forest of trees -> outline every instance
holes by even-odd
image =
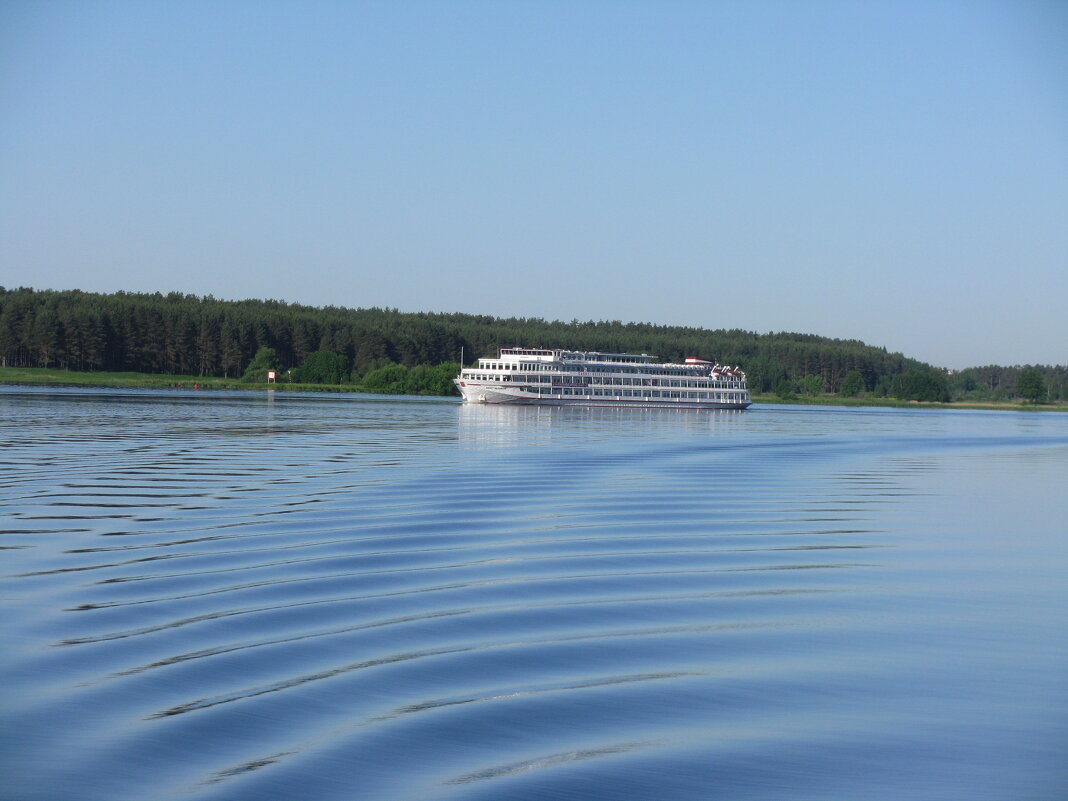
[[[985,401],[1004,401],[1022,398],[1038,402],[1047,401],[1068,400],[1068,365],[1054,366],[1030,365],[1009,367],[989,365],[957,371],[948,376],[949,390],[954,400]]]
[[[360,378],[394,364],[410,368],[458,361],[462,348],[465,362],[496,354],[498,347],[519,345],[652,354],[664,360],[679,360],[690,354],[744,367],[753,392],[772,392],[784,382],[818,381],[825,392],[839,392],[848,374],[848,391],[890,395],[906,373],[935,373],[944,380],[946,373],[901,355],[855,341],[791,333],[760,334],[741,330],[716,330],[613,321],[548,321],[538,318],[499,318],[467,314],[409,313],[377,308],[311,307],[270,300],[225,301],[185,294],[97,293],[0,288],[0,366],[43,367],[90,371],[120,371],[230,377],[241,377],[261,348],[272,348],[278,368]],[[950,393],[988,393],[1014,397],[1021,368],[983,367],[949,376]],[[1065,368],[1040,368],[1050,398],[1065,397]]]

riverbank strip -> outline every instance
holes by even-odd
[[[751,394],[753,402],[759,404],[798,405],[820,405],[854,407],[879,407],[917,409],[928,409],[1006,411],[1053,411],[1068,412],[1068,403],[1060,402],[1056,403],[1034,404],[1025,401],[1015,402],[952,402],[946,403],[904,400],[893,398],[864,395],[853,397],[844,397],[826,394],[817,396],[798,396],[794,398],[784,399],[775,394]]]
[[[262,391],[268,389],[299,392],[356,392],[376,394],[381,391],[354,384],[327,385],[319,384],[275,383],[269,384],[244,382],[239,379],[207,376],[152,374],[133,372],[97,372],[75,371],[46,368],[22,368],[0,367],[0,384],[126,388],[225,390]],[[1068,403],[1029,404],[1024,402],[1010,403],[940,403],[908,401],[891,398],[866,396],[842,397],[836,395],[802,396],[786,400],[774,394],[752,394],[753,403],[762,404],[856,406],[928,409],[950,409],[1052,411],[1068,412]]]
[[[0,384],[76,387],[163,389],[260,391],[269,390],[336,393],[351,392],[381,394],[381,390],[354,384],[326,385],[322,384],[304,384],[288,382],[267,383],[249,383],[236,378],[222,378],[210,376],[155,374],[132,372],[96,372],[74,371],[46,368],[0,368]]]

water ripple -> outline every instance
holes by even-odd
[[[1057,745],[1068,738],[1063,711],[1068,551],[1062,532],[1068,429],[1064,416],[754,407],[748,413],[714,414],[667,410],[500,409],[385,398],[88,391],[0,390],[0,488],[6,647],[0,661],[5,686],[0,751],[8,798],[107,801],[116,798],[472,801],[492,798],[853,799],[1058,797],[1049,788],[1068,786]]]

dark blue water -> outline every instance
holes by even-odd
[[[0,556],[2,568],[0,787],[3,799],[434,799],[1059,799],[1068,796],[1068,415],[757,406],[746,412],[466,407],[447,401],[329,396],[34,390],[0,389]]]

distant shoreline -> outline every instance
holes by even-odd
[[[366,388],[356,384],[329,385],[288,383],[252,384],[239,379],[125,372],[86,372],[41,368],[0,368],[0,384],[7,385],[194,390],[260,391],[273,390],[297,392],[384,394],[379,390]],[[1068,403],[1050,403],[1037,405],[1019,402],[985,403],[946,403],[910,401],[881,397],[842,397],[835,395],[801,396],[786,400],[774,394],[752,394],[754,404],[843,406],[852,407],[886,407],[890,408],[1009,411],[1053,411],[1068,412]],[[454,397],[422,394],[411,397]]]
[[[377,389],[354,384],[329,385],[325,384],[304,384],[288,382],[270,383],[249,383],[236,378],[203,377],[186,375],[153,374],[130,372],[90,372],[72,371],[44,368],[0,368],[0,385],[50,386],[63,387],[153,389],[249,391],[277,390],[297,392],[389,394]],[[424,394],[412,397],[428,397]]]
[[[109,386],[206,386],[246,390],[245,376],[263,378],[274,368],[279,377],[307,382],[342,381],[343,392],[356,385],[375,394],[451,395],[456,363],[491,357],[503,345],[522,344],[598,352],[655,354],[660,361],[680,363],[689,356],[714,356],[720,364],[743,366],[751,392],[767,396],[834,398],[863,391],[862,400],[909,398],[1003,408],[1026,397],[1068,404],[1068,365],[987,365],[949,371],[857,340],[834,339],[814,334],[695,328],[615,320],[565,321],[439,312],[407,312],[386,308],[313,307],[273,300],[222,301],[208,295],[60,290],[8,289],[0,286],[0,364],[54,371],[57,367],[94,371],[93,378],[55,377],[54,382]],[[286,386],[295,391],[330,391],[323,386]],[[37,377],[22,380],[41,384]]]
[[[785,400],[773,394],[753,394],[752,399],[755,404],[764,403],[782,405],[817,405],[859,407],[876,407],[920,409],[971,410],[1004,411],[1053,411],[1068,412],[1068,403],[1062,402],[1035,405],[1027,402],[952,402],[946,403],[859,396],[855,397],[842,397],[834,395],[810,396],[799,396],[793,399]]]

